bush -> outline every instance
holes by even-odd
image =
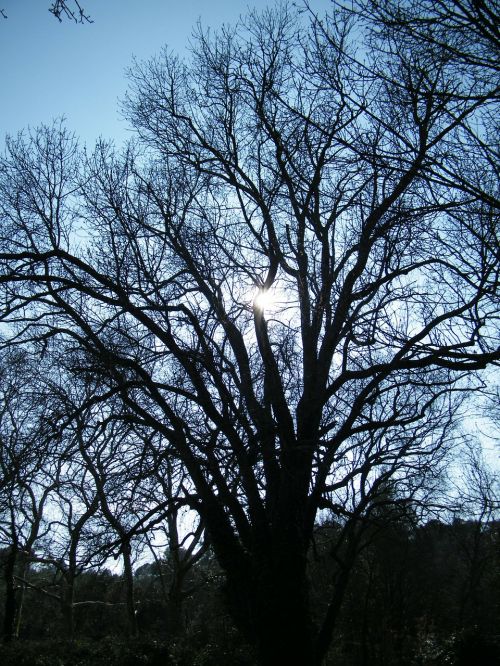
[[[5,666],[170,666],[174,664],[170,658],[167,646],[156,642],[126,642],[110,639],[97,642],[81,641],[72,643],[68,642],[45,642],[31,641],[15,642],[0,648],[0,662]]]

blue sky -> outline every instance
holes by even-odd
[[[92,24],[78,25],[67,20],[60,23],[47,11],[51,0],[0,0],[0,9],[4,9],[9,19],[0,19],[0,144],[7,133],[14,134],[24,128],[50,122],[55,117],[64,116],[70,129],[90,146],[100,136],[120,142],[129,135],[126,123],[119,117],[118,100],[124,97],[127,86],[125,70],[135,56],[141,60],[158,53],[165,44],[180,55],[184,53],[194,26],[199,18],[203,24],[216,28],[224,22],[233,23],[250,8],[263,9],[274,4],[276,0],[138,0],[81,0],[81,3],[94,20]],[[315,0],[314,6],[325,9],[329,6],[329,0]]]

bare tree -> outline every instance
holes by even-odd
[[[500,30],[498,24],[498,9],[492,0],[439,0],[435,2],[428,0],[414,0],[410,2],[380,2],[376,0],[355,0],[347,9],[365,17],[371,26],[384,29],[384,37],[395,35],[402,37],[406,45],[432,49],[435,55],[459,66],[480,70],[480,79],[492,76],[491,82],[494,83],[500,69],[498,57],[500,56]]]
[[[77,459],[80,470],[92,487],[91,502],[87,499],[84,503],[88,510],[80,517],[85,521],[99,511],[101,526],[92,551],[93,557],[97,555],[120,558],[123,562],[128,633],[133,636],[138,633],[133,574],[133,563],[145,541],[150,545],[158,526],[168,521],[167,535],[172,530],[171,538],[178,545],[177,512],[185,503],[179,489],[174,490],[173,476],[155,456],[165,458],[164,446],[159,454],[153,446],[151,433],[136,424],[120,402],[108,394],[107,399],[96,398],[95,382],[87,383],[83,392],[76,376],[73,383],[62,397],[61,419],[59,425],[67,430],[74,447],[73,460]],[[164,472],[159,484],[160,469]]]
[[[148,544],[156,564],[156,572],[167,608],[166,624],[168,636],[172,638],[180,636],[185,628],[184,602],[193,592],[192,586],[186,583],[195,566],[209,551],[209,543],[205,538],[204,526],[199,516],[189,509],[190,504],[189,481],[183,468],[159,449],[154,468],[142,492],[151,492],[155,498],[165,497],[170,499],[166,520],[160,523],[152,534],[147,535]],[[160,549],[161,555],[157,556]]]
[[[459,618],[462,626],[467,626],[471,608],[480,605],[480,595],[481,583],[490,563],[494,561],[495,556],[488,547],[488,540],[498,521],[500,506],[500,479],[484,460],[478,443],[470,441],[468,456],[464,459],[463,471],[461,480],[464,487],[468,489],[462,498],[463,504],[459,517],[453,524],[451,533],[455,536],[457,549],[462,555],[462,562],[464,567],[462,588],[460,592],[459,609]]]
[[[25,586],[24,582],[36,545],[50,531],[50,523],[45,514],[52,493],[57,486],[57,479],[51,478],[49,471],[52,467],[56,478],[61,466],[54,454],[52,433],[48,423],[50,412],[50,400],[42,385],[35,360],[25,353],[7,348],[2,354],[0,361],[0,544],[2,548],[2,566],[5,583],[5,602],[3,638],[6,643],[19,634]]]
[[[10,139],[0,167],[0,256],[5,322],[18,327],[12,337],[19,343],[56,344],[80,361],[81,371],[100,378],[93,400],[119,397],[135,425],[162,436],[167,454],[183,465],[190,479],[191,505],[200,515],[227,581],[228,598],[234,619],[259,651],[261,664],[320,664],[327,652],[362,533],[363,522],[377,504],[423,498],[453,443],[453,419],[462,397],[481,382],[481,371],[498,362],[498,199],[496,173],[489,146],[498,91],[480,64],[458,78],[455,62],[421,51],[398,30],[374,40],[370,32],[358,59],[355,39],[363,34],[363,16],[349,37],[352,16],[340,12],[306,27],[292,10],[284,7],[248,18],[212,37],[200,29],[189,65],[166,53],[134,68],[126,110],[141,140],[118,155],[104,142],[85,158],[64,128],[41,128],[36,134]],[[333,597],[321,625],[314,627],[308,601],[307,556],[318,512],[325,508],[339,515],[343,567],[333,587]]]

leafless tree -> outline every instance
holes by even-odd
[[[81,372],[99,378],[95,399],[118,397],[136,425],[161,436],[166,450],[189,474],[192,507],[199,513],[227,581],[228,598],[235,620],[258,649],[262,664],[320,664],[328,649],[366,516],[388,498],[415,500],[424,497],[453,442],[453,420],[462,398],[481,382],[481,370],[498,363],[498,297],[499,265],[497,172],[490,147],[498,95],[489,66],[478,64],[457,77],[457,62],[418,48],[402,31],[370,33],[365,20],[380,21],[377,16],[354,18],[337,7],[332,15],[304,26],[304,18],[285,6],[246,18],[213,36],[200,29],[190,64],[165,53],[133,68],[126,111],[140,138],[119,154],[103,142],[90,157],[80,154],[73,138],[60,125],[9,140],[0,168],[0,256],[4,322],[15,326],[14,344],[57,345],[80,362]],[[335,511],[342,522],[342,568],[322,625],[314,627],[308,603],[307,556],[318,511]],[[366,34],[360,54],[355,45]]]
[[[431,48],[435,55],[464,68],[477,68],[481,69],[480,78],[498,75],[500,50],[500,30],[498,24],[498,8],[493,0],[439,0],[435,2],[428,0],[417,0],[402,2],[371,0],[356,0],[345,8],[368,19],[368,26],[383,28],[384,36],[398,35],[403,38],[403,43],[412,47]]]
[[[35,547],[51,528],[46,515],[46,509],[51,495],[57,486],[57,481],[48,474],[50,468],[56,478],[60,468],[60,463],[54,454],[53,439],[48,423],[50,412],[50,400],[42,385],[36,361],[24,352],[4,349],[0,359],[0,546],[2,550],[2,571],[5,582],[5,601],[3,638],[6,643],[18,635],[24,595],[24,579],[30,564]]]

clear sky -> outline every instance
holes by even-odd
[[[95,22],[81,25],[65,19],[61,24],[49,12],[50,0],[0,0],[0,9],[4,9],[8,19],[0,19],[0,146],[7,133],[14,134],[24,128],[50,122],[54,117],[65,116],[68,128],[91,146],[99,136],[115,139],[118,144],[128,135],[127,124],[119,117],[118,100],[123,98],[127,87],[125,71],[135,55],[140,61],[156,54],[166,43],[175,53],[183,54],[197,20],[214,28],[224,23],[233,23],[250,8],[264,9],[278,0],[80,0]],[[314,6],[325,10],[329,5],[329,0],[315,0]]]

